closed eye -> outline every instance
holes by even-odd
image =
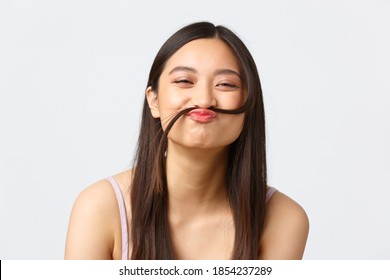
[[[239,87],[233,84],[227,83],[220,83],[215,86],[219,86],[231,88],[239,88]]]
[[[183,79],[181,80],[177,80],[173,82],[177,84],[183,83],[186,84],[192,84],[194,83],[189,80]]]

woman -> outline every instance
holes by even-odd
[[[260,82],[256,66],[248,50],[239,38],[227,28],[200,21],[182,28],[168,39],[157,54],[151,69],[147,86],[137,153],[134,168],[94,184],[82,192],[76,200],[70,219],[65,254],[65,259],[298,259],[302,258],[308,234],[308,219],[303,209],[294,201],[266,184],[266,164],[264,112]]]

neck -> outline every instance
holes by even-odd
[[[222,205],[226,205],[225,178],[227,166],[228,148],[218,149],[189,149],[169,142],[166,165],[167,178],[169,197],[169,213],[180,213],[181,216],[187,216],[199,214],[215,210]]]

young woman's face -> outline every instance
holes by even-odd
[[[237,139],[241,132],[244,118],[244,114],[231,115],[231,114],[216,113],[207,109],[212,106],[229,110],[236,109],[244,105],[246,94],[241,76],[242,76],[237,59],[229,47],[220,39],[214,38],[212,39],[200,39],[189,42],[177,51],[167,62],[159,80],[158,92],[154,92],[151,88],[147,88],[147,96],[153,117],[160,118],[164,130],[173,116],[183,109],[191,107],[199,108],[181,117],[174,125],[168,136],[169,141],[188,147],[213,148],[225,147]]]

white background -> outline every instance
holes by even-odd
[[[78,193],[93,182],[131,167],[136,142],[144,91],[152,60],[163,42],[179,28],[194,21],[205,20],[225,25],[237,33],[248,46],[258,65],[264,93],[267,127],[269,183],[299,202],[309,214],[311,228],[304,259],[390,259],[390,189],[390,112],[390,0],[348,1],[341,0],[325,1],[243,1],[176,1],[0,0],[0,259],[62,259],[68,220],[72,205]]]

